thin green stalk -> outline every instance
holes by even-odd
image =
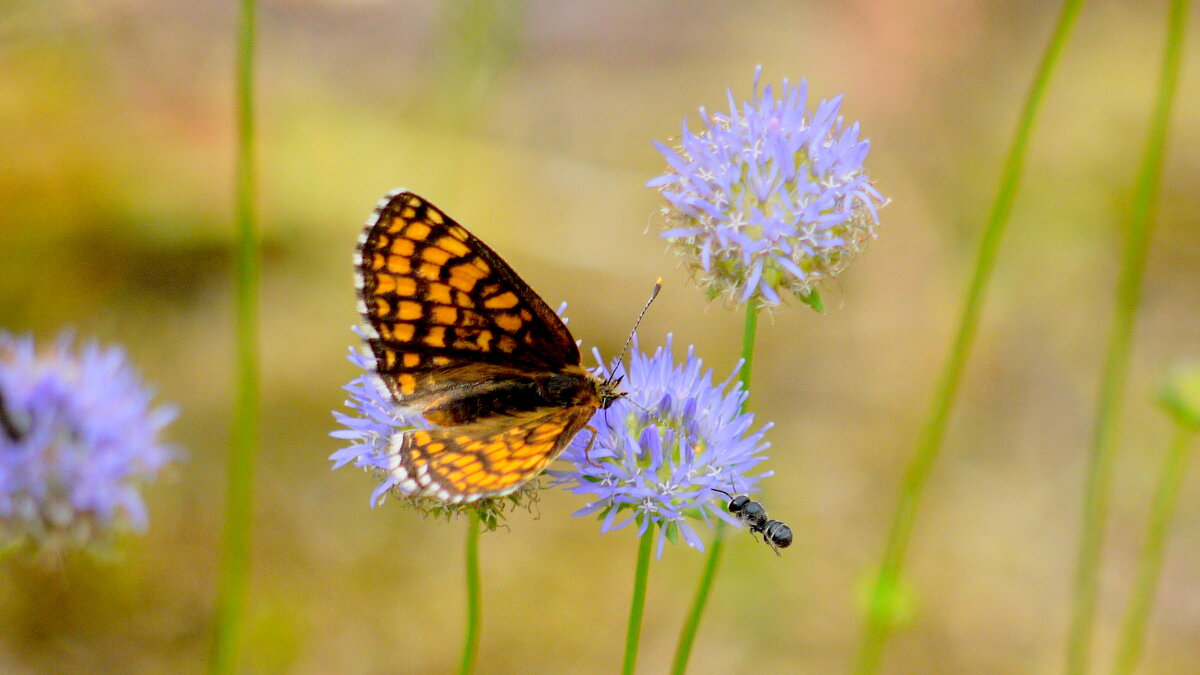
[[[1083,517],[1072,602],[1072,615],[1065,672],[1076,675],[1088,672],[1097,596],[1098,572],[1111,482],[1115,420],[1126,384],[1133,323],[1138,305],[1148,246],[1153,205],[1160,184],[1168,124],[1178,76],[1187,0],[1174,0],[1170,6],[1167,37],[1158,93],[1138,180],[1129,227],[1126,233],[1106,359],[1103,371],[1085,488]]]
[[[1139,660],[1143,645],[1147,622],[1152,606],[1161,568],[1166,539],[1195,432],[1182,424],[1178,424],[1174,440],[1168,451],[1155,495],[1144,545],[1141,554],[1138,571],[1122,633],[1121,642],[1113,672],[1117,675],[1131,673]]]
[[[855,671],[859,673],[873,673],[878,669],[883,647],[890,629],[895,596],[901,575],[902,567],[921,494],[943,443],[947,421],[958,390],[967,356],[976,334],[985,296],[1018,185],[1037,112],[1081,6],[1083,0],[1065,0],[1057,25],[1040,63],[1020,116],[1001,178],[999,190],[981,240],[973,273],[964,302],[956,336],[936,389],[928,419],[919,437],[914,454],[907,468],[879,572],[872,590]]]
[[[257,355],[257,336],[259,281],[259,243],[255,220],[254,128],[253,121],[253,63],[255,40],[255,0],[242,0],[238,46],[236,96],[238,139],[237,143],[235,193],[237,232],[235,299],[236,307],[236,389],[233,427],[227,469],[227,502],[215,630],[210,663],[211,673],[232,673],[235,668],[241,637],[249,564],[253,470],[254,455],[258,444],[259,410],[259,367]]]
[[[622,671],[623,675],[631,675],[634,671],[639,646],[641,625],[644,611],[645,597],[650,558],[654,536],[654,525],[652,522],[640,538],[633,590],[627,633]]]
[[[671,668],[672,675],[682,675],[686,670],[690,654],[699,625],[717,570],[723,544],[723,537],[726,526],[725,522],[718,520],[715,530],[715,534],[696,593],[681,633]]]
[[[715,577],[723,547],[723,539],[726,529],[724,521],[718,521],[714,537],[697,590],[680,635],[671,670],[674,675],[679,675],[685,672],[695,638]],[[758,320],[758,307],[753,301],[746,305],[741,357],[743,362],[739,374],[742,391],[749,392]],[[748,395],[742,404],[742,411],[746,408],[748,401]]]
[[[474,672],[478,653],[481,613],[481,587],[479,565],[478,544],[481,527],[479,513],[472,508],[469,513],[465,552],[466,583],[467,595],[467,622],[459,671],[460,675],[469,675]]]
[[[739,380],[743,391],[749,393],[758,319],[758,309],[752,300],[746,307],[746,314],[744,326],[741,358],[743,362],[739,374]],[[741,407],[744,412],[748,404],[748,394]]]

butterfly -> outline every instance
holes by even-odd
[[[387,470],[402,493],[458,504],[510,494],[541,473],[586,426],[594,414],[625,395],[618,390],[620,380],[600,380],[582,367],[579,347],[561,319],[497,253],[434,205],[412,192],[397,189],[381,199],[360,236],[354,258],[359,309],[378,381],[402,413],[421,417],[428,425],[393,435],[387,448]]]

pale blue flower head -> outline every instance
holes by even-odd
[[[70,336],[61,336],[53,345],[38,349],[30,336],[19,337],[0,330],[0,537],[9,542],[28,541],[36,545],[79,546],[102,541],[118,524],[143,531],[149,518],[138,487],[154,478],[178,453],[161,440],[161,431],[177,415],[173,407],[152,405],[152,394],[118,347],[103,347],[90,342],[73,351]]]
[[[663,237],[669,240],[711,298],[722,294],[738,302],[754,302],[766,308],[782,303],[781,294],[790,293],[813,305],[818,285],[842,271],[874,235],[878,209],[887,203],[869,181],[864,166],[870,143],[859,138],[859,123],[847,126],[839,113],[842,97],[821,101],[813,111],[807,108],[807,82],[794,86],[785,79],[778,90],[769,85],[759,90],[761,67],[756,71],[753,97],[739,106],[729,91],[729,113],[710,113],[700,108],[701,130],[693,133],[686,120],[675,148],[655,142],[668,164],[667,172],[647,184],[658,189],[667,201]]]
[[[359,349],[351,348],[348,357],[351,362],[364,371],[343,387],[350,397],[344,403],[353,413],[333,412],[335,419],[343,428],[330,432],[332,437],[348,441],[349,445],[334,452],[330,457],[335,469],[350,463],[382,478],[371,496],[371,504],[378,504],[393,488],[398,489],[397,482],[388,472],[388,447],[393,436],[414,428],[429,426],[417,415],[410,415],[399,409],[375,374],[374,358]]]
[[[622,388],[629,394],[595,415],[589,423],[596,429],[591,448],[586,449],[593,432],[584,428],[561,457],[575,465],[573,470],[548,472],[569,489],[591,500],[574,515],[599,514],[602,533],[636,523],[642,535],[652,524],[658,527],[658,552],[661,556],[664,539],[676,540],[681,536],[688,545],[703,550],[703,542],[689,521],[711,524],[714,515],[738,527],[739,523],[726,511],[727,498],[714,490],[741,493],[756,492],[759,480],[773,473],[750,474],[767,457],[761,453],[770,445],[763,440],[770,423],[754,429],[754,414],[740,410],[747,395],[732,376],[718,385],[690,346],[682,363],[676,362],[672,352],[671,338],[650,357],[640,352],[635,341]],[[602,366],[598,375],[606,378],[611,372]]]

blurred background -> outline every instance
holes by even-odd
[[[692,659],[692,673],[845,672],[860,640],[860,594],[881,553],[898,486],[943,363],[1022,99],[1058,13],[1055,3],[856,0],[852,2],[421,2],[268,0],[260,6],[257,119],[263,257],[263,444],[257,463],[253,556],[245,669],[256,672],[447,673],[457,662],[464,619],[463,524],[427,520],[393,502],[370,509],[371,477],[351,468],[330,472],[332,415],[356,369],[344,359],[356,321],[350,257],[363,220],[386,190],[404,185],[428,197],[499,251],[552,306],[565,299],[575,336],[614,355],[656,276],[667,286],[639,332],[647,348],[673,333],[725,378],[738,358],[742,314],[702,298],[655,233],[659,195],[642,185],[664,169],[650,142],[677,136],[681,118],[750,94],[755,65],[764,65],[763,83],[806,78],[816,98],[847,94],[842,112],[873,141],[866,168],[890,204],[869,250],[825,292],[826,315],[794,306],[761,323],[751,409],[775,424],[762,503],[795,531],[796,542],[781,559],[743,532],[731,538]],[[106,558],[72,558],[55,570],[12,561],[0,568],[0,670],[7,672],[201,672],[212,628],[232,390],[232,197],[235,4],[133,0],[9,0],[0,12],[0,327],[48,339],[64,328],[125,346],[162,398],[183,408],[168,434],[188,455],[174,473],[146,489],[152,525]],[[1165,2],[1088,3],[1046,100],[945,449],[924,498],[906,571],[916,600],[913,620],[890,640],[885,670],[895,673],[1056,672],[1063,660],[1083,479],[1121,243],[1161,58]],[[547,490],[536,515],[519,512],[481,541],[484,591],[481,673],[609,673],[619,665],[637,542],[631,529],[603,535],[592,518],[571,518],[583,498]],[[1176,106],[1117,449],[1117,476],[1103,570],[1096,659],[1106,666],[1121,619],[1170,423],[1154,402],[1159,375],[1174,357],[1200,352],[1199,49],[1188,50]],[[1200,672],[1200,471],[1185,482],[1143,665],[1145,672]],[[705,556],[678,545],[652,564],[639,672],[665,672]]]

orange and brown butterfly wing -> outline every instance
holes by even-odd
[[[402,493],[434,497],[451,503],[509,494],[545,469],[588,421],[600,404],[600,383],[581,367],[577,344],[557,315],[495,252],[436,207],[411,192],[396,191],[382,199],[360,239],[355,259],[358,291],[365,336],[374,357],[376,374],[394,401],[407,412],[421,414],[433,428],[398,433],[388,445],[389,473]]]
[[[468,425],[411,431],[394,437],[389,452],[389,472],[402,492],[409,495],[433,497],[451,503],[472,502],[482,498],[508,495],[544,470],[563,450],[596,411],[593,405],[535,411],[515,416],[504,416],[482,419]]]
[[[476,382],[523,372],[556,372],[581,362],[577,345],[558,315],[489,247],[439,209],[410,191],[396,191],[386,196],[369,219],[355,255],[360,311],[364,317],[366,337],[382,382],[401,407],[417,410],[459,394]]]

